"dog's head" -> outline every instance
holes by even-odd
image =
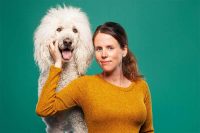
[[[48,49],[49,41],[55,42],[56,40],[58,43],[59,49],[61,53],[63,60],[63,62],[67,63],[71,61],[76,61],[74,62],[79,63],[80,69],[82,69],[79,73],[83,74],[85,70],[90,63],[92,58],[93,52],[92,38],[89,21],[85,13],[80,10],[79,8],[69,7],[64,6],[63,8],[61,7],[53,8],[48,11],[47,15],[45,15],[35,33],[34,40],[35,48],[35,52],[34,54],[35,60],[39,66],[40,70],[43,71],[49,68],[49,67],[53,62]]]
[[[72,8],[69,10],[63,10],[64,9],[58,10],[57,15],[57,19],[55,23],[53,25],[55,24],[55,26],[53,29],[55,34],[54,35],[52,38],[53,44],[56,40],[58,42],[58,46],[62,56],[63,60],[63,62],[68,62],[72,59],[73,55],[73,51],[78,48],[78,43],[80,40],[80,31],[78,30],[81,30],[80,24],[77,23],[76,17],[79,17],[80,15],[80,10],[78,13],[77,10],[73,10],[74,11],[76,11],[77,12],[73,12],[71,10],[72,10]],[[53,13],[55,13],[54,9],[52,12]],[[67,16],[68,13],[68,15],[70,14],[70,16]],[[72,15],[72,12],[73,14],[75,15]],[[84,18],[79,18],[82,19]],[[69,11],[71,11],[70,13]]]

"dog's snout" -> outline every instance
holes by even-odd
[[[67,38],[63,40],[63,44],[67,46],[71,46],[72,44],[72,40],[68,38]]]

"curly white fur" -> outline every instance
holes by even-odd
[[[63,67],[63,71],[62,71],[60,80],[56,91],[59,91],[71,81],[81,75],[85,73],[85,72],[92,60],[94,50],[93,52],[92,36],[89,22],[87,17],[85,13],[78,8],[67,6],[62,7],[58,6],[60,7],[50,9],[44,17],[35,32],[34,39],[34,56],[35,60],[39,67],[40,71],[40,75],[38,83],[38,95],[40,95],[42,87],[44,84],[48,76],[49,69],[53,62],[48,49],[48,44],[49,40],[58,41],[59,44],[62,44],[64,39],[69,38],[72,42],[73,52],[72,57],[69,62],[64,63]],[[66,132],[83,133],[87,132],[86,124],[83,118],[84,116],[82,111],[79,107],[74,107],[50,117],[44,118],[43,119],[47,126],[46,131],[49,133],[61,133]],[[58,33],[57,28],[61,27],[62,31]],[[78,32],[76,33],[73,32],[73,28],[76,28]]]

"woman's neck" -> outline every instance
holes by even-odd
[[[122,87],[128,87],[131,83],[132,82],[128,80],[123,74],[122,70],[116,70],[118,71],[108,72],[104,72],[106,71],[102,72],[102,73],[101,75],[103,79],[107,81],[112,84]]]

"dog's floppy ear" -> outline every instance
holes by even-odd
[[[40,24],[37,28],[34,34],[34,57],[35,61],[38,65],[41,72],[43,72],[48,71],[50,67],[53,63],[53,61],[51,57],[49,51],[48,46],[49,41],[51,41],[55,40],[55,30],[57,26],[54,21],[58,12],[57,8],[50,8],[47,13],[42,19]]]
[[[92,44],[92,42],[86,42],[82,40],[80,40],[79,43],[80,43],[78,47],[79,47],[76,51],[75,57],[74,57],[77,68],[78,74],[81,75],[85,74],[86,70],[91,63],[93,58],[94,52]]]
[[[89,20],[86,14],[80,10],[77,11],[79,12],[77,16],[79,18],[76,22],[76,27],[78,30],[79,35],[79,39],[78,43],[77,48],[74,52],[75,52],[74,57],[75,63],[77,64],[77,68],[79,75],[81,75],[85,74],[86,70],[92,61],[94,53],[94,49],[92,39],[92,34],[90,26]]]
[[[34,59],[37,64],[38,65],[41,72],[47,71],[52,63],[53,63],[53,61],[51,57],[49,51],[48,46],[47,42],[48,43],[50,39],[52,40],[52,38],[51,38],[53,33],[51,33],[51,29],[48,28],[52,28],[43,23],[41,23],[36,30],[34,36]]]
[[[85,74],[86,70],[90,64],[92,60],[94,53],[94,49],[92,41],[92,34],[91,32],[89,23],[87,22],[86,24],[81,27],[79,27],[80,40],[78,41],[77,50],[73,52],[77,52],[75,54],[75,58],[74,58],[77,65],[77,67],[79,75],[81,75]]]

